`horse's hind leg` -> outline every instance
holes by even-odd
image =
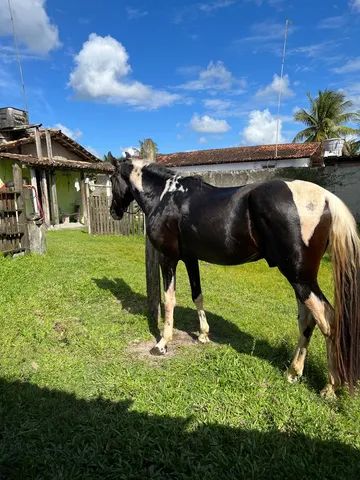
[[[200,324],[200,333],[198,339],[201,343],[205,343],[209,342],[209,326],[207,321],[205,312],[203,308],[203,297],[201,289],[200,277],[198,259],[186,259],[185,263],[189,278],[190,285],[192,294],[192,299],[196,306],[199,320]]]
[[[293,359],[287,373],[287,378],[290,383],[296,382],[302,375],[308,346],[310,342],[313,331],[316,324],[310,310],[297,298],[298,308],[298,316],[299,336],[298,345],[297,345]]]
[[[173,260],[162,256],[160,258],[160,264],[162,273],[164,290],[164,311],[165,315],[164,322],[164,327],[162,336],[158,343],[151,349],[150,353],[154,355],[164,355],[167,350],[167,344],[172,340],[174,316],[174,308],[176,304],[175,289],[176,291],[176,272],[177,260]]]
[[[329,303],[317,284],[317,282],[310,286],[302,284],[297,284],[293,285],[298,298],[311,312],[317,324],[325,338],[327,351],[328,365],[328,383],[321,392],[322,395],[327,397],[334,396],[336,390],[340,385],[339,377],[335,366],[336,364],[334,354],[334,342],[333,338],[334,328],[334,312],[333,308]]]

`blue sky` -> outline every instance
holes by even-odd
[[[320,88],[342,89],[360,109],[360,0],[319,1],[281,0],[207,0],[193,1],[179,0],[127,1],[105,0],[10,0],[21,54],[31,122],[51,127],[60,126],[81,143],[101,155],[110,150],[116,155],[129,146],[137,146],[139,140],[150,137],[156,141],[161,152],[169,152],[252,144],[273,143],[275,138],[278,93],[280,86],[280,70],[286,18],[290,20],[282,90],[280,141],[290,141],[301,126],[291,121],[296,108],[307,106],[306,91],[315,94]],[[7,0],[0,0],[0,105],[24,108],[14,48]]]

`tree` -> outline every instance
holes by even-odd
[[[140,140],[139,142],[140,148],[140,157],[143,158],[148,158],[153,160],[154,162],[157,151],[158,153],[158,148],[156,143],[151,139],[147,138],[149,139]]]
[[[352,140],[348,141],[345,141],[344,152],[347,155],[352,157],[355,156],[360,155],[360,140]]]
[[[310,110],[301,109],[295,113],[294,119],[305,124],[308,127],[301,131],[294,137],[293,142],[304,141],[304,142],[321,141],[328,138],[339,137],[343,138],[348,135],[354,134],[359,131],[344,124],[354,121],[358,118],[359,113],[348,111],[352,108],[353,104],[349,99],[348,101],[343,93],[325,89],[318,92],[318,96],[313,99],[309,92],[307,95],[310,103]]]

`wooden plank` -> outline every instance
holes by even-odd
[[[51,136],[49,130],[46,129],[45,132],[46,143],[47,151],[47,155],[50,161],[54,160],[53,159],[53,155],[52,146]]]
[[[13,193],[13,205],[18,211],[14,216],[12,222],[14,229],[18,229],[18,224],[24,225],[24,232],[22,236],[18,241],[12,242],[14,250],[21,248],[25,251],[29,251],[30,249],[28,232],[26,214],[24,207],[25,207],[24,197],[22,188],[23,188],[22,170],[20,165],[17,163],[13,163],[13,172],[14,188],[17,190],[22,192],[21,194]]]
[[[44,221],[47,226],[51,225],[50,224],[50,208],[49,203],[48,188],[47,175],[45,170],[41,170],[41,192],[42,204],[44,215]]]
[[[87,213],[88,219],[89,217],[88,228],[88,233],[91,234],[92,232],[92,218],[90,218],[90,196],[88,180],[90,179],[86,178],[84,179],[85,187],[85,201]]]
[[[51,216],[52,224],[55,225],[59,225],[60,221],[59,220],[59,213],[58,200],[56,182],[56,174],[54,171],[49,174],[50,180],[50,198],[51,212]]]

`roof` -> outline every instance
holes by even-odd
[[[56,129],[47,129],[50,133],[51,138],[55,140],[65,147],[69,150],[75,153],[85,161],[90,162],[99,162],[100,160],[94,155],[74,140],[66,135],[60,130]],[[32,132],[25,137],[19,139],[6,142],[0,144],[0,152],[12,150],[17,147],[22,145],[31,143],[35,142],[35,136]],[[39,132],[41,138],[45,138],[45,129],[41,129]]]
[[[252,161],[273,160],[279,160],[305,158],[310,158],[315,159],[321,155],[321,143],[317,142],[310,143],[302,143],[278,144],[277,155],[275,158],[275,145],[248,146],[217,149],[201,150],[157,155],[157,163],[170,167],[218,164],[236,163]]]
[[[40,160],[38,157],[30,155],[23,155],[0,151],[0,158],[14,160],[26,165],[33,166],[39,166],[45,169],[52,169],[57,168],[73,170],[83,170],[88,172],[107,173],[111,173],[114,171],[114,167],[108,162],[99,161],[97,162],[92,162],[78,161],[67,159],[60,159],[54,158],[50,160],[47,156]]]

